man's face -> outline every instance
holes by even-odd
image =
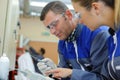
[[[49,11],[46,16],[44,21],[43,22],[47,29],[48,28],[50,30],[51,34],[55,35],[57,37],[61,40],[63,40],[67,39],[67,38],[70,34],[72,31],[72,26],[70,22],[72,21],[67,17],[65,17],[65,13],[61,14],[56,14],[51,11]]]

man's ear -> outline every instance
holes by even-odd
[[[65,15],[70,19],[72,19],[72,14],[70,10],[68,10],[70,9],[66,10]]]
[[[100,6],[98,2],[94,2],[93,4],[92,2],[92,11],[95,13],[93,14],[99,15],[100,13]]]

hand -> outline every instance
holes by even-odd
[[[38,63],[37,65],[39,70],[43,73],[44,76],[45,74],[45,72],[50,70],[53,69],[57,68],[53,61],[51,59],[47,58],[44,59],[39,62]]]
[[[55,68],[57,69],[53,69],[51,70],[46,72],[46,74],[53,74],[53,77],[56,78],[63,78],[70,77],[72,73],[72,70],[71,69],[63,68]]]

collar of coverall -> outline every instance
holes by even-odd
[[[76,40],[76,37],[79,35],[77,35],[79,31],[80,28],[77,26],[72,32],[68,38],[67,37],[67,42],[71,42]],[[78,23],[78,25],[79,25],[79,24]]]

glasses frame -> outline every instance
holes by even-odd
[[[49,30],[55,28],[59,21],[62,16],[63,18],[65,14],[63,13],[62,12],[61,16],[60,16],[57,18],[47,26],[47,30],[48,28]]]
[[[74,18],[76,18],[80,19],[81,17],[81,16],[80,12],[76,12],[74,15]]]

